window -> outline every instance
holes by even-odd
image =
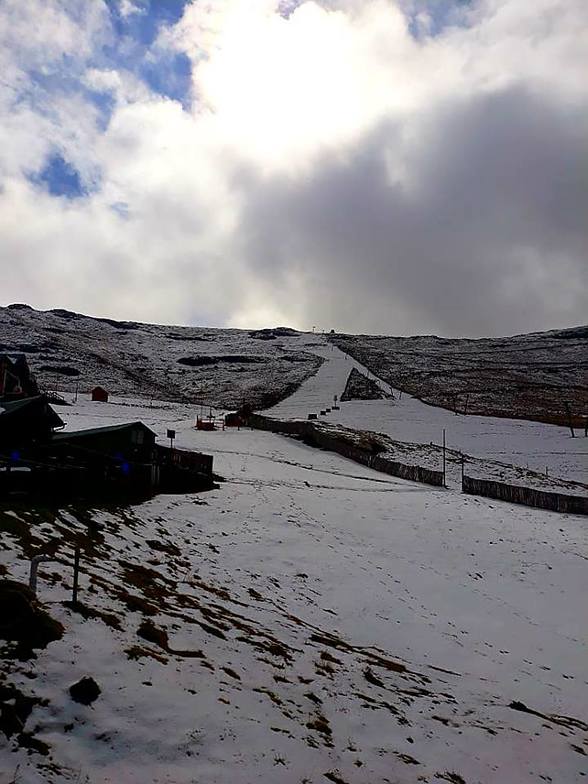
[[[136,444],[141,445],[144,443],[144,432],[141,430],[133,430],[131,436],[131,441]]]

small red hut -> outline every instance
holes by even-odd
[[[243,424],[243,420],[238,412],[231,412],[226,414],[224,418],[224,422],[226,427],[235,427],[240,428]]]
[[[107,391],[103,388],[97,385],[91,392],[91,397],[92,401],[101,402],[108,402],[109,395]]]

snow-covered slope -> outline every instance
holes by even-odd
[[[71,428],[95,423],[97,416],[141,418],[163,434],[167,426],[176,426],[179,447],[200,448],[215,455],[215,468],[228,479],[217,490],[198,496],[162,496],[129,509],[34,511],[18,505],[1,517],[0,562],[10,577],[26,580],[30,554],[55,537],[61,540],[56,563],[42,566],[38,591],[48,610],[65,625],[65,635],[28,662],[3,661],[3,675],[24,694],[40,698],[24,728],[47,747],[48,757],[0,738],[0,781],[24,784],[168,784],[248,782],[379,784],[385,782],[495,784],[549,781],[565,784],[584,781],[588,771],[585,595],[587,590],[588,531],[584,520],[468,497],[383,476],[337,456],[269,433],[247,431],[195,432],[187,407],[100,406],[82,402],[69,411]],[[88,618],[61,604],[70,598],[74,536],[83,541],[81,595]],[[84,675],[93,676],[102,691],[89,707],[71,701],[68,687]]]
[[[518,417],[556,423],[567,423],[566,402],[570,404],[577,423],[581,425],[581,416],[588,413],[588,379],[586,375],[586,358],[588,354],[588,326],[501,338],[470,339],[447,339],[434,336],[391,337],[332,335],[333,342],[387,382],[427,402],[463,412],[496,416]]]
[[[43,390],[73,392],[77,387],[84,392],[99,384],[110,392],[168,400],[202,401],[211,406],[235,407],[247,402],[262,408],[284,397],[316,370],[320,361],[315,356],[298,350],[298,332],[285,328],[252,331],[166,326],[92,318],[64,310],[36,311],[27,306],[15,305],[0,309],[0,352],[24,352]]]
[[[572,439],[569,429],[562,425],[551,425],[526,420],[455,414],[446,409],[429,405],[378,380],[385,392],[393,392],[394,397],[383,400],[339,402],[339,410],[331,410],[323,420],[353,428],[386,434],[397,441],[434,446],[427,455],[421,449],[417,463],[440,470],[442,434],[445,429],[447,447],[471,456],[504,464],[496,469],[487,464],[487,472],[494,477],[500,476],[500,469],[504,472],[503,480],[521,484],[521,478],[509,476],[509,466],[527,469],[561,479],[585,483],[588,479],[588,439],[583,437],[583,431],[578,431],[578,437]],[[335,395],[340,396],[351,368],[356,366],[361,373],[371,373],[365,367],[333,345],[324,344],[322,348],[312,345],[307,349],[319,353],[324,360],[320,370],[289,397],[266,412],[277,418],[304,418],[332,406]],[[317,342],[310,336],[302,336],[301,341]]]
[[[13,499],[0,504],[0,576],[26,582],[32,556],[56,546],[55,562],[41,565],[38,594],[50,614],[64,625],[64,636],[38,652],[38,658],[21,662],[0,642],[0,784],[242,784],[324,784],[507,784],[578,784],[588,777],[588,681],[586,677],[588,529],[584,519],[459,494],[453,481],[447,491],[392,478],[292,439],[246,429],[204,432],[193,429],[197,405],[135,398],[114,395],[108,404],[91,403],[86,394],[61,412],[69,430],[141,419],[163,439],[168,428],[176,429],[176,446],[214,454],[215,471],[226,478],[212,493],[161,496],[126,509],[48,508]],[[433,459],[444,428],[449,446],[476,456],[549,467],[549,474],[582,478],[587,439],[571,439],[564,428],[516,420],[459,416],[397,393],[395,399],[344,402],[324,420],[387,434]],[[328,407],[357,363],[319,337],[299,334],[290,338],[303,355],[315,353],[323,363],[293,394],[268,412],[274,417],[301,417]],[[94,678],[102,691],[89,707],[73,701],[68,688],[85,675]],[[82,547],[80,612],[70,608],[74,543]],[[22,705],[33,708],[7,739],[1,729]]]

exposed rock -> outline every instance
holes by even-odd
[[[222,363],[255,364],[264,363],[265,359],[263,357],[251,355],[201,355],[194,357],[182,357],[177,360],[179,364],[195,367]]]
[[[62,624],[51,617],[40,605],[32,591],[26,585],[10,580],[0,580],[0,639],[16,643],[15,656],[22,660],[30,658],[34,655],[33,650],[46,647],[48,643],[61,638],[64,630]]]
[[[0,684],[0,732],[4,734],[7,739],[20,732],[21,732],[33,708],[40,701],[30,696],[26,696],[13,685]]]
[[[42,365],[39,370],[56,375],[73,376],[79,376],[80,372],[77,368],[73,368],[68,366],[58,366]]]
[[[377,400],[386,398],[391,396],[382,390],[374,380],[370,379],[361,373],[354,367],[348,377],[344,391],[341,396],[341,401],[358,400]]]
[[[95,701],[101,693],[101,689],[93,678],[89,676],[82,677],[82,679],[70,686],[69,691],[71,697],[74,701],[84,705],[89,705]]]

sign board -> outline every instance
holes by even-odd
[[[176,431],[172,429],[168,429],[167,432],[167,438],[171,440],[175,439],[176,435]]]

